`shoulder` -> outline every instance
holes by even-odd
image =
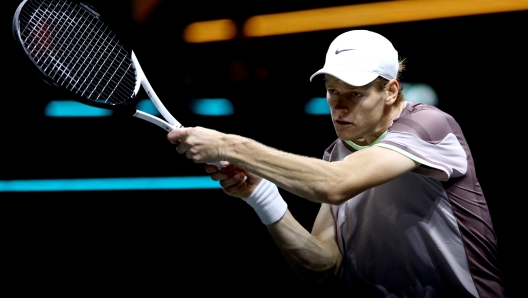
[[[402,122],[411,119],[415,121],[427,123],[438,121],[443,121],[447,119],[450,121],[454,121],[454,118],[449,114],[443,111],[437,107],[428,104],[420,103],[405,102],[405,105],[399,117],[395,121],[395,123]]]
[[[389,129],[389,132],[398,132],[409,133],[419,137],[424,140],[431,141],[438,141],[445,138],[449,134],[459,135],[461,132],[461,128],[452,116],[436,107],[428,104],[407,102],[399,117],[397,118]]]
[[[453,117],[437,108],[431,105],[421,104],[407,103],[400,116],[396,119],[386,135],[376,146],[387,148],[396,151],[410,158],[423,165],[421,168],[413,170],[416,172],[433,176],[445,181],[450,177],[457,177],[465,174],[467,167],[467,162],[466,143],[460,127]]]

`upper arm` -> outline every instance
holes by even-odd
[[[339,204],[374,186],[380,185],[398,177],[399,176],[414,169],[419,164],[402,154],[386,148],[373,146],[356,152],[347,156],[341,161],[332,162],[333,166],[339,167],[342,174],[336,177],[336,183],[331,186],[335,196],[331,199],[330,203],[335,204]]]

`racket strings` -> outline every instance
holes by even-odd
[[[95,101],[111,104],[125,104],[135,97],[135,93],[137,82],[137,76],[130,57],[130,53],[123,47],[114,33],[95,15],[82,6],[69,3],[63,0],[42,0],[40,1],[29,1],[20,12],[20,31],[24,46],[39,68],[58,85],[83,97]]]

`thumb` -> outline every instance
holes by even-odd
[[[184,137],[185,128],[173,128],[167,135],[167,139],[173,144],[178,144],[181,142],[183,135]]]

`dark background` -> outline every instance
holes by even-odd
[[[210,294],[276,296],[313,296],[323,293],[302,283],[295,277],[254,212],[244,203],[217,190],[26,193],[0,193],[6,263],[4,270],[18,293],[142,295],[146,296]],[[240,23],[252,15],[322,6],[294,1],[288,4],[281,2],[196,1],[183,5],[178,1],[163,1],[144,24],[133,22],[131,1],[91,1],[133,49],[156,92],[173,115],[185,126],[198,125],[247,136],[279,149],[319,158],[335,136],[329,116],[306,115],[302,109],[309,98],[325,96],[322,82],[309,83],[309,76],[322,66],[328,45],[338,34],[353,28],[199,44],[185,44],[181,37],[184,26],[195,21],[230,17]],[[525,261],[517,247],[526,230],[521,211],[526,195],[520,186],[524,183],[520,140],[525,116],[526,32],[527,11],[361,27],[385,35],[408,62],[402,82],[429,84],[438,94],[440,108],[454,116],[462,126],[473,153],[479,180],[487,198],[496,233],[510,297],[520,297]],[[3,128],[1,180],[64,178],[174,176],[204,176],[203,166],[194,164],[176,153],[162,129],[131,116],[90,119],[54,119],[44,117],[43,109],[50,100],[67,99],[65,95],[47,86],[28,68],[15,45],[11,30],[12,18],[19,1],[9,0],[3,10],[4,93],[1,122]],[[233,116],[211,117],[193,115],[187,107],[192,98],[223,97],[231,99],[236,109]],[[282,191],[294,216],[309,230],[319,206]],[[324,1],[326,6],[360,3],[356,1]]]

